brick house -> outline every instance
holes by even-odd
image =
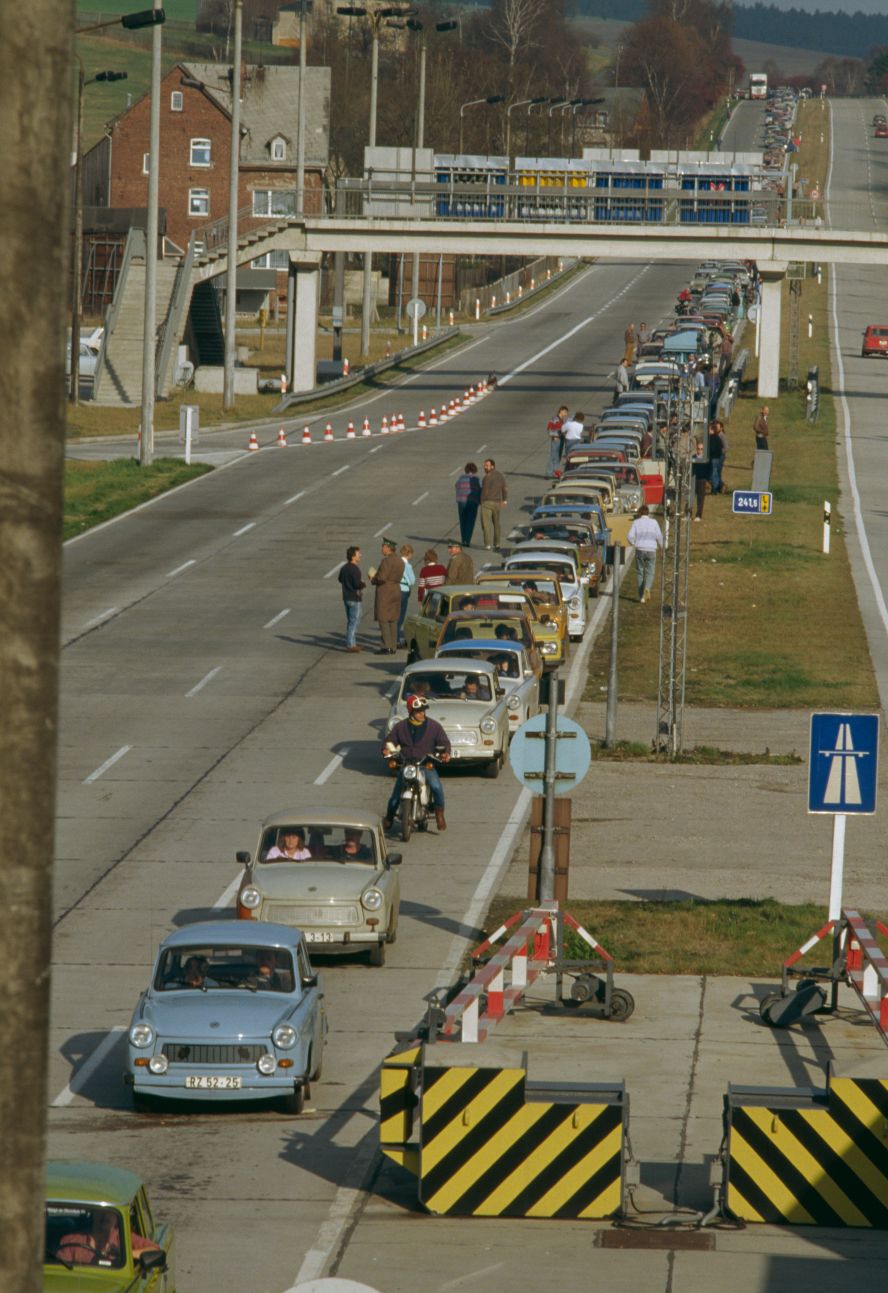
[[[159,205],[165,213],[167,238],[184,250],[193,232],[200,238],[215,221],[227,218],[231,151],[230,66],[223,64],[180,62],[161,81]],[[250,65],[243,69],[239,177],[239,228],[244,232],[270,218],[296,210],[296,176],[298,67]],[[147,204],[150,95],[146,94],[108,124],[106,136],[84,157],[84,203],[89,206],[143,209]],[[305,163],[306,209],[319,210],[329,149],[330,68],[309,66],[305,77]]]

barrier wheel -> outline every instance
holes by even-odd
[[[772,1007],[783,1000],[783,994],[779,992],[766,995],[760,1003],[759,1011],[761,1019],[770,1026],[775,1027],[781,1026],[779,1022],[772,1019],[771,1014]]]
[[[611,994],[611,1004],[609,1018],[619,1021],[624,1021],[631,1017],[635,1008],[635,1002],[633,996],[628,991],[620,989],[614,989]]]

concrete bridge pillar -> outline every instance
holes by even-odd
[[[758,395],[759,399],[776,398],[779,393],[782,288],[787,267],[785,263],[772,262],[760,268],[762,282],[758,381]]]
[[[316,383],[316,360],[320,275],[319,258],[313,261],[290,261],[288,272],[288,310],[286,367],[289,390],[294,391],[312,390]]]

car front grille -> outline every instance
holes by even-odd
[[[270,921],[299,927],[306,926],[342,927],[360,924],[361,918],[358,907],[353,904],[341,905],[316,905],[265,901],[262,910],[262,919]]]
[[[162,1047],[162,1052],[171,1064],[228,1065],[255,1064],[261,1056],[268,1052],[268,1048],[261,1044],[214,1044],[179,1042],[165,1042]]]

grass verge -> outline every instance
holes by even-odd
[[[744,752],[728,750],[707,746],[696,746],[689,750],[682,751],[672,762],[679,764],[725,766],[739,766],[762,765],[790,766],[801,764],[804,760],[794,751],[784,754],[772,754],[768,748],[761,752]],[[654,753],[650,746],[639,742],[619,741],[609,748],[600,741],[592,741],[592,756],[594,760],[618,762],[662,762],[662,756]]]
[[[68,539],[212,469],[205,464],[186,464],[179,459],[159,458],[148,468],[141,467],[136,459],[92,462],[70,461],[65,464],[64,538]]]
[[[692,900],[682,901],[598,902],[569,900],[567,910],[613,955],[617,972],[672,975],[779,976],[783,961],[825,923],[825,907],[812,903],[789,905],[770,900]],[[528,905],[525,898],[498,897],[491,906],[484,928],[489,935],[507,918]],[[810,955],[809,964],[828,964],[830,954],[829,943],[818,945]],[[589,948],[572,934],[568,944],[569,955],[585,955]]]
[[[686,701],[689,705],[752,708],[870,708],[879,703],[868,647],[852,581],[843,530],[834,507],[831,555],[821,555],[823,500],[837,501],[836,427],[830,361],[826,271],[821,286],[813,276],[801,283],[798,370],[800,387],[769,400],[774,504],[772,515],[761,518],[732,515],[730,494],[706,499],[702,522],[693,524],[689,591]],[[650,605],[638,604],[632,576],[625,582],[621,598],[620,697],[649,702],[656,697],[659,619],[659,587]],[[752,356],[742,394],[726,427],[729,444],[725,477],[728,490],[750,487],[754,445],[753,422],[762,402],[756,397],[757,363]],[[799,155],[799,174],[822,189],[829,141],[819,144],[822,121],[818,103],[800,108],[804,146]],[[586,700],[598,701],[606,680],[610,643],[601,639],[592,654]],[[805,420],[805,377],[810,366],[819,366],[822,392],[819,421],[812,425]],[[790,292],[783,286],[782,371],[785,377],[789,366]],[[754,351],[754,330],[749,324],[737,347]],[[812,316],[813,337],[807,338],[807,316]]]

